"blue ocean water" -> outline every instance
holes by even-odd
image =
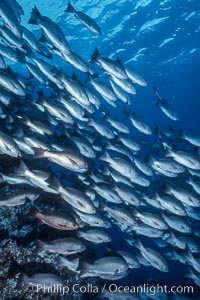
[[[171,122],[161,114],[154,104],[155,98],[152,92],[152,86],[155,84],[165,98],[180,116],[180,121],[176,126],[186,129],[192,129],[198,133],[200,129],[199,124],[199,114],[200,108],[199,95],[199,69],[200,65],[199,56],[199,47],[200,29],[199,25],[200,9],[200,2],[197,0],[165,0],[112,1],[71,1],[72,5],[94,18],[101,27],[103,34],[97,37],[84,28],[72,14],[63,13],[67,5],[66,1],[47,1],[37,0],[33,1],[23,0],[18,1],[25,8],[25,16],[22,20],[26,25],[31,11],[34,4],[38,7],[42,14],[46,15],[56,22],[62,29],[73,50],[84,58],[89,60],[95,46],[97,47],[102,55],[112,58],[120,57],[123,61],[131,64],[148,82],[148,87],[145,89],[138,89],[138,93],[133,104],[134,110],[141,114],[148,121],[153,124],[158,124],[160,128],[165,128]],[[41,32],[36,26],[27,25],[35,31]]]
[[[102,35],[96,36],[87,30],[71,14],[63,13],[67,5],[66,1],[40,0],[29,1],[25,0],[17,0],[24,7],[25,15],[22,19],[22,24],[29,28],[39,37],[41,30],[36,26],[27,24],[33,5],[36,5],[42,14],[47,16],[57,23],[64,33],[73,51],[82,56],[86,61],[90,60],[90,56],[96,46],[103,56],[115,59],[119,56],[122,61],[129,64],[144,77],[147,82],[147,88],[138,88],[137,94],[132,96],[132,110],[143,117],[152,127],[156,124],[161,130],[166,130],[170,125],[176,129],[191,130],[196,133],[200,133],[199,117],[200,109],[200,94],[199,90],[200,76],[200,1],[196,0],[112,0],[95,0],[89,1],[83,0],[71,1],[72,5],[94,18],[101,27]],[[191,281],[182,276],[187,271],[185,266],[175,262],[169,262],[170,274],[163,273],[151,268],[146,268],[145,272],[139,269],[131,271],[129,276],[118,282],[129,285],[136,283],[146,282],[147,278],[153,282],[167,283],[171,285],[185,284]],[[180,121],[175,123],[167,118],[155,105],[156,100],[152,88],[155,84],[162,96],[174,109],[180,117]],[[132,247],[122,241],[120,236],[115,236],[116,231],[112,228],[108,230],[113,238],[112,249],[133,251]],[[56,56],[54,62],[69,73],[73,69]],[[114,110],[110,113],[122,119],[122,106]],[[149,244],[159,251],[159,247],[150,242]],[[15,65],[16,70],[22,71],[20,66]],[[100,254],[104,253],[105,249],[99,248]]]

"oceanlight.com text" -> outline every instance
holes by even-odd
[[[114,294],[116,293],[129,294],[136,294],[134,295],[143,294],[151,295],[162,294],[175,294],[190,295],[195,293],[193,286],[175,286],[159,285],[161,284],[154,285],[146,284],[135,286],[134,285],[128,286],[119,286],[114,283],[110,284],[104,284],[103,286],[99,286],[91,284],[83,285],[77,283],[71,286],[56,284],[49,285],[47,286],[43,284],[39,284],[35,287],[31,287],[38,293],[61,294],[63,295],[71,293],[82,294],[88,293],[93,294],[101,294],[107,291]]]

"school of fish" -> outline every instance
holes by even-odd
[[[7,185],[10,191],[0,199],[0,209],[6,207],[10,209],[31,202],[32,206],[29,214],[31,222],[38,220],[48,228],[49,235],[45,241],[39,237],[34,241],[38,256],[42,251],[59,254],[58,264],[61,269],[66,268],[81,278],[92,277],[113,281],[126,277],[131,269],[151,267],[163,272],[169,272],[168,261],[175,260],[188,266],[188,272],[184,275],[192,280],[193,284],[200,287],[199,225],[200,213],[200,135],[171,128],[165,131],[160,130],[158,125],[153,128],[138,114],[132,108],[132,102],[137,100],[136,92],[147,85],[146,81],[134,70],[133,66],[124,64],[118,56],[115,60],[103,56],[96,47],[89,63],[72,50],[61,28],[52,20],[41,14],[37,7],[33,7],[28,23],[41,29],[41,38],[37,39],[31,30],[21,25],[21,17],[24,13],[23,9],[16,0],[0,0],[0,124],[0,158],[3,163],[0,169],[1,187]],[[19,285],[28,285],[60,283],[64,284],[64,277],[48,273],[37,273],[32,276],[21,274]],[[65,13],[72,13],[91,34],[98,35],[103,34],[98,24],[91,18],[68,3]],[[179,118],[177,114],[154,86],[153,89],[157,107],[171,121],[178,122]],[[91,246],[103,244],[108,248],[107,254],[93,261],[83,259],[82,253],[87,253]],[[109,232],[110,228],[128,245],[134,249],[133,253],[112,248],[112,236]],[[50,233],[53,229],[59,232],[66,231],[65,237],[52,239]],[[117,299],[140,299],[139,295],[133,297],[121,294]],[[23,73],[13,71],[12,66],[18,62]],[[59,57],[64,67],[54,65],[54,57]],[[112,295],[105,291],[105,299],[115,299],[116,295]],[[114,110],[123,107],[119,119]],[[48,200],[47,210],[42,206],[43,198]],[[68,73],[68,64],[74,69],[73,74]],[[149,247],[149,242],[155,243],[155,247]]]

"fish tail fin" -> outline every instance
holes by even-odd
[[[47,157],[45,155],[45,150],[44,150],[40,148],[36,148],[34,147],[33,149],[35,153],[35,155],[31,158],[36,159]]]
[[[153,88],[152,88],[154,92],[157,91],[156,86],[154,84]]]
[[[24,132],[22,128],[21,127],[17,127],[16,131],[14,132],[13,137],[20,138],[24,138]]]
[[[111,158],[108,152],[107,151],[103,151],[105,152],[99,157],[99,161],[100,160],[104,161],[109,162]]]
[[[163,145],[166,150],[166,156],[168,157],[172,156],[173,152],[172,154],[173,147],[169,145],[169,144],[165,142]]]
[[[131,110],[126,108],[125,106],[124,109],[122,113],[123,113],[126,118],[129,118],[131,115]]]
[[[26,62],[25,55],[18,49],[16,49],[16,53],[18,57],[19,62],[21,63],[25,63]]]
[[[41,15],[39,11],[36,6],[34,6],[31,13],[31,16],[28,22],[30,24],[37,24],[39,19],[41,18]]]
[[[83,262],[82,264],[82,268],[80,273],[80,277],[85,277],[89,276],[90,272],[89,271],[91,267],[91,264],[87,263],[88,262]]]
[[[193,256],[191,252],[189,247],[188,246],[187,244],[186,247],[186,254],[185,255],[186,259],[190,259],[188,260],[193,259]]]
[[[164,184],[163,189],[162,187],[163,192],[167,194],[171,194],[171,189],[169,185],[168,184]]]
[[[29,119],[27,116],[22,116],[20,121],[24,124],[27,125],[28,125],[30,120]]]
[[[88,72],[88,75],[86,79],[86,83],[92,83],[92,77]]]
[[[193,271],[189,268],[184,276],[188,278],[193,278],[194,276]]]
[[[75,270],[77,270],[79,266],[79,262],[80,262],[79,258],[76,258],[71,261],[74,265],[75,266]]]
[[[99,209],[103,211],[107,211],[107,207],[105,203],[101,202],[100,201],[99,208]]]
[[[31,48],[29,48],[28,47],[26,56],[32,59],[35,58],[35,54]],[[25,63],[26,63],[26,62],[25,61]]]
[[[79,81],[78,77],[75,72],[74,70],[72,73],[71,79],[72,78],[74,80]]]
[[[95,62],[100,58],[100,54],[97,48],[95,46],[95,49],[92,55],[91,56],[91,62]]]
[[[42,32],[41,35],[38,41],[41,43],[45,43],[43,44],[48,43],[49,40],[47,38]]]
[[[139,217],[140,216],[140,212],[135,208],[131,210],[133,211],[132,212],[135,217]]]
[[[171,259],[177,259],[177,253],[173,250],[172,249],[171,255]]]
[[[192,178],[189,176],[185,181],[187,184],[191,185],[192,181]]]
[[[65,11],[64,12],[74,13],[76,11],[72,5],[68,2],[68,5]]]
[[[19,175],[24,175],[25,171],[29,170],[28,169],[27,165],[21,160],[20,159],[20,163],[18,167],[15,171],[15,173],[17,173]]]
[[[135,241],[134,246],[140,250],[142,250],[144,248],[140,240],[137,238]]]
[[[36,243],[35,252],[40,252],[44,250],[45,250],[45,244],[46,246],[45,242],[42,241],[38,239],[36,239]]]
[[[51,183],[52,184],[52,188],[56,190],[57,191],[61,190],[62,188],[62,186],[58,179],[55,177],[54,177]]]

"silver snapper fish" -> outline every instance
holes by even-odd
[[[200,261],[199,259],[194,257],[194,256],[190,251],[189,249],[188,249],[185,255],[184,255],[186,259],[187,262],[199,273],[200,273]]]
[[[99,195],[108,202],[110,202],[118,204],[122,203],[122,199],[120,197],[110,186],[105,184],[100,183],[97,185],[92,185],[92,189],[95,190],[98,195]]]
[[[191,144],[195,146],[200,147],[200,137],[199,135],[192,132],[188,133],[184,132],[182,132],[182,138],[187,141]]]
[[[141,148],[139,144],[135,141],[131,135],[119,134],[118,137],[119,141],[125,146],[132,151],[139,151]]]
[[[166,155],[167,157],[171,157],[179,163],[188,168],[194,170],[200,170],[200,162],[199,158],[192,154],[184,151],[177,151],[169,150]]]
[[[37,66],[42,73],[51,81],[57,85],[60,89],[64,89],[64,88],[63,84],[59,75],[60,75],[58,71],[55,66],[53,66],[48,63],[42,59],[36,57],[32,55],[31,56],[31,57],[33,61]]]
[[[6,0],[7,4],[13,9],[13,11],[16,15],[19,21],[21,20],[21,16],[24,15],[24,11],[22,6],[15,0]]]
[[[127,77],[126,72],[125,72],[123,67],[121,63],[122,62],[116,61],[116,62],[106,57],[102,57],[99,52],[97,48],[95,48],[94,52],[91,57],[91,61],[94,62],[98,63],[106,72],[118,78],[122,79],[126,79]]]
[[[13,157],[17,157],[21,156],[21,153],[19,148],[16,142],[11,137],[6,134],[2,132],[0,132],[0,152],[4,154],[6,154]]]
[[[10,7],[8,2],[3,0],[1,0],[0,5],[0,16],[3,20],[9,27],[16,36],[21,37],[22,30],[21,29],[19,21],[16,16],[16,15],[11,7]]]
[[[75,210],[75,213],[78,214],[78,215],[82,221],[89,225],[97,227],[109,228],[110,226],[110,225],[109,221],[105,217],[101,215],[96,213],[90,214],[85,213],[77,210]]]
[[[140,224],[139,224],[134,227],[134,231],[135,231],[137,235],[141,235],[151,238],[159,238],[163,236],[163,230],[162,230],[155,228],[154,228],[143,223],[142,223]]]
[[[12,71],[7,69],[1,69],[0,72],[0,85],[7,89],[8,90],[16,95],[20,96],[24,96],[26,95],[23,87],[20,83],[18,79]]]
[[[110,103],[114,101],[117,101],[117,97],[110,86],[109,86],[102,81],[96,80],[93,79],[92,76],[89,75],[87,80],[94,88],[104,99],[104,100],[109,101],[111,101],[107,103]]]
[[[38,149],[34,157],[36,159],[42,158],[46,158],[51,162],[52,162],[69,170],[82,173],[88,170],[88,164],[86,160],[78,153],[75,152],[71,150],[59,151],[51,151],[40,149]]]
[[[110,167],[111,167],[122,175],[129,178],[131,180],[134,178],[136,178],[138,174],[137,173],[133,167],[133,165],[127,160],[117,157],[112,158],[109,154],[108,152],[104,152],[104,153],[100,158],[100,159],[109,163]]]
[[[25,27],[23,26],[21,26],[22,30],[22,37],[26,43],[30,48],[31,49],[37,52],[41,55],[45,57],[50,59],[53,58],[53,57],[48,48],[44,45],[38,40],[37,39],[33,33]],[[28,52],[28,56],[30,54],[29,50]]]
[[[87,120],[84,116],[86,112],[84,108],[79,104],[74,101],[73,98],[71,99],[67,97],[61,96],[62,97],[58,98],[58,101],[62,103],[64,106],[69,112],[72,116],[79,120]]]
[[[141,213],[135,209],[134,211],[134,215],[138,218],[144,223],[154,228],[162,230],[166,230],[168,227],[167,225],[161,217],[155,214],[147,212],[143,212]]]
[[[40,26],[49,39],[57,49],[64,53],[69,54],[70,52],[69,48],[70,48],[68,43],[66,39],[65,40],[65,36],[57,24],[47,17],[46,16],[42,16],[36,6],[34,6],[33,10],[32,8],[31,16],[28,22],[30,24],[35,24]]]
[[[33,201],[39,198],[40,195],[39,194],[37,191],[25,190],[23,188],[23,190],[12,193],[3,198],[0,202],[0,206],[12,207],[20,205],[23,205],[28,199],[32,201]]]
[[[122,225],[120,224],[130,227],[134,227],[137,223],[135,219],[130,212],[124,209],[116,207],[109,207],[103,204],[102,209],[107,212],[109,216],[117,221],[117,224]]]
[[[101,135],[107,138],[108,139],[113,139],[115,137],[115,133],[113,131],[112,127],[107,123],[101,120],[95,120],[95,119],[90,117],[89,120],[88,125],[90,125],[95,128],[96,131]]]
[[[186,170],[184,166],[178,163],[171,158],[170,157],[166,157],[158,160],[154,160],[152,163],[152,167],[157,166],[157,170],[161,169],[161,170],[172,173],[176,173],[177,174],[185,172]]]
[[[136,129],[142,133],[146,134],[147,135],[151,135],[153,132],[151,128],[149,126],[140,116],[136,114],[131,112],[129,117],[132,124]]]
[[[51,288],[54,284],[63,285],[64,287],[64,279],[63,279],[59,276],[53,274],[47,273],[38,273],[31,276],[28,276],[24,274],[19,278],[18,285],[21,286],[28,286],[35,287],[35,288],[40,285]]]
[[[111,241],[111,238],[105,231],[101,230],[93,229],[89,229],[91,230],[83,231],[77,231],[77,236],[82,238],[95,244],[107,243]]]
[[[185,181],[185,182],[189,184],[191,187],[192,185],[193,190],[198,194],[200,195],[200,182],[194,181],[192,177],[188,177],[190,178]]]
[[[25,51],[26,51],[25,44],[23,40],[15,35],[11,30],[4,25],[1,25],[0,28],[0,33],[4,39],[5,39],[7,43],[11,45],[11,47],[14,47],[21,50],[22,52]]]
[[[140,265],[136,257],[131,253],[124,251],[117,251],[118,254],[125,260],[129,267],[129,269],[141,268],[140,267]]]
[[[118,99],[125,103],[127,103],[129,105],[131,103],[131,99],[129,95],[125,92],[125,90],[120,87],[114,82],[112,80],[111,76],[108,75],[107,77],[112,88]]]
[[[87,28],[91,31],[99,35],[101,34],[101,30],[97,23],[89,16],[82,12],[77,10],[69,3],[65,11],[66,12],[73,13],[78,20]]]
[[[132,95],[136,94],[136,90],[134,85],[133,84],[129,79],[130,78],[124,79],[123,80],[116,77],[112,75],[108,75],[108,78],[110,82],[113,82],[123,90],[127,93]],[[112,83],[111,84],[112,86]]]
[[[23,116],[21,117],[20,115],[21,121],[21,122],[30,128],[30,130],[41,135],[53,135],[54,132],[53,131],[49,126],[42,122],[38,121],[33,121],[29,118],[27,116]]]
[[[128,65],[124,65],[124,68],[127,75],[132,82],[142,86],[147,86],[147,83],[142,76],[137,73],[136,72],[132,67]]]
[[[139,239],[138,241],[137,239],[137,243],[135,245],[141,252],[141,253],[144,257],[151,265],[153,267],[161,271],[165,272],[169,272],[169,269],[167,264],[165,260],[159,253],[154,250],[150,248],[144,247]]]
[[[65,238],[58,239],[47,243],[37,240],[37,248],[36,248],[38,252],[45,251],[53,253],[57,253],[65,255],[70,255],[78,253],[80,253],[86,250],[86,248],[82,241],[80,239],[71,237],[67,237]]]
[[[92,264],[84,263],[83,264],[82,269],[80,275],[81,278],[90,277],[99,277],[104,278],[107,276],[111,276],[111,277],[118,274],[126,272],[128,269],[128,264],[121,258],[112,256],[110,257],[106,257],[99,259]]]
[[[47,84],[48,83],[48,79],[45,76],[39,69],[38,67],[33,64],[29,62],[26,62],[25,65],[29,72],[30,76],[32,76],[41,83],[43,84]]]
[[[183,203],[190,206],[195,207],[199,207],[200,205],[200,201],[199,196],[197,193],[190,190],[184,189],[186,188],[176,187],[172,187],[168,185],[166,185],[165,188],[165,192],[169,194],[174,196],[175,198],[179,200]]]
[[[128,186],[124,185],[114,185],[114,189],[118,194],[120,197],[127,205],[130,204],[135,206],[139,206],[140,204],[140,197],[134,189]]]
[[[87,214],[95,214],[96,210],[90,198],[83,192],[77,189],[70,187],[66,187],[64,188],[59,181],[55,178],[54,177],[53,185],[55,189],[58,193],[60,193],[61,198],[64,200],[74,208],[78,210]]]
[[[67,269],[70,269],[68,270],[75,272],[79,272],[77,271],[79,264],[80,260],[81,259],[77,258],[70,260],[64,257],[60,256],[59,256],[57,261],[57,265],[59,268],[63,268],[67,267]]]
[[[156,104],[167,117],[174,121],[178,121],[179,119],[178,115],[177,115],[171,107],[169,107],[168,103],[161,97],[157,90],[155,86],[154,85],[153,90],[156,96],[157,100]]]
[[[158,102],[157,105],[165,115],[169,118],[174,121],[179,121],[179,117],[178,116],[171,107],[168,106],[168,105],[161,102]]]
[[[50,185],[48,181],[50,174],[42,171],[38,170],[31,171],[23,161],[21,160],[19,165],[17,169],[15,171],[18,175],[23,176],[30,182],[30,184],[40,188],[41,189],[47,192],[58,194],[58,192],[54,189],[49,186]]]
[[[90,105],[89,98],[86,91],[85,87],[79,82],[78,81],[71,78],[66,75],[67,74],[62,73],[61,76],[61,80],[64,86],[64,87],[69,94],[75,98],[78,103],[84,106],[88,106]]]
[[[199,287],[200,287],[200,283],[199,274],[196,274],[193,270],[189,269],[185,275],[185,277],[190,278],[192,279],[195,284]]]
[[[104,120],[110,123],[114,129],[115,128],[118,132],[126,133],[129,134],[130,132],[130,131],[129,127],[124,124],[124,123],[119,120],[111,118],[110,116],[106,114]]]
[[[148,164],[147,158],[144,159],[144,161],[142,161],[138,158],[134,156],[134,162],[136,166],[144,175],[152,177],[150,176],[153,176],[153,171],[149,165]]]
[[[72,124],[74,123],[74,119],[73,118],[64,107],[56,104],[50,103],[44,100],[45,99],[40,99],[39,103],[48,111],[48,113],[57,119],[63,122],[68,124]]]
[[[187,223],[187,221],[186,221],[181,218],[176,216],[172,216],[168,217],[166,214],[162,213],[162,216],[166,223],[172,228],[180,232],[186,233],[190,233],[192,231],[190,227]]]
[[[154,196],[157,201],[161,204],[161,208],[170,212],[177,215],[182,216],[186,216],[187,214],[185,210],[184,205],[179,201],[171,197],[163,195],[161,195],[161,196],[157,193],[156,192]]]

